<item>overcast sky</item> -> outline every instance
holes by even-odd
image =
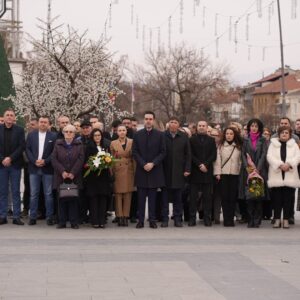
[[[274,10],[269,12],[269,5],[273,0],[262,0],[262,18],[258,17],[257,0],[200,0],[194,11],[194,0],[183,0],[183,7],[182,22],[181,22],[180,0],[112,0],[52,0],[52,16],[60,15],[58,23],[68,24],[81,31],[88,29],[90,38],[95,39],[99,38],[104,31],[105,20],[107,20],[107,35],[111,37],[110,50],[117,51],[117,55],[128,55],[130,63],[141,63],[143,59],[143,43],[142,38],[143,26],[145,26],[145,48],[149,49],[150,39],[150,28],[152,28],[152,48],[157,49],[159,41],[158,33],[160,30],[160,42],[161,46],[167,47],[169,42],[169,16],[171,16],[171,43],[184,42],[199,49],[204,48],[204,53],[208,54],[214,63],[225,63],[230,65],[234,82],[238,84],[244,84],[255,80],[272,72],[280,66],[279,37],[277,9],[276,1],[274,1]],[[300,1],[298,1],[297,18],[292,19],[292,0],[281,0],[283,31],[285,50],[285,64],[295,68],[300,68]],[[21,0],[21,18],[25,31],[36,37],[40,36],[40,32],[36,25],[38,24],[37,17],[46,19],[47,13],[47,0]],[[236,54],[234,41],[235,35],[233,23],[243,14],[236,28],[238,42]],[[111,16],[111,28],[109,28],[109,4],[113,2]],[[247,15],[249,13],[248,24],[249,40],[246,39]],[[231,42],[229,26],[231,15],[232,21]],[[133,25],[131,24],[132,8],[133,6]],[[217,52],[216,41],[217,36],[219,46]],[[265,58],[263,61],[263,50],[265,46]],[[138,18],[138,40],[136,22]],[[205,18],[202,17],[205,6]],[[180,23],[183,29],[180,34]],[[218,51],[219,58],[216,57]]]

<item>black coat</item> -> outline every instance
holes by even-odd
[[[207,135],[200,135],[198,134],[191,137],[190,140],[192,159],[192,170],[190,178],[190,182],[193,184],[204,183],[213,183],[213,163],[216,159],[216,153],[217,155],[215,140],[211,137]],[[200,170],[199,167],[200,164],[204,164],[209,171],[205,173]]]
[[[23,152],[25,149],[25,136],[24,129],[21,127],[17,125],[13,125],[12,127],[11,146],[11,154],[8,156],[10,157],[12,162],[12,166],[16,167],[17,168],[22,168],[24,162],[23,159]],[[2,163],[5,157],[4,156],[4,124],[0,124],[0,168],[4,167]]]
[[[165,138],[165,134],[153,128],[149,133],[146,129],[142,129],[135,134],[133,140],[133,156],[136,162],[137,162],[135,178],[135,183],[137,187],[148,188],[157,188],[165,186],[165,181],[163,167],[162,162],[165,157],[166,153],[166,147]],[[149,172],[145,171],[144,168],[145,165],[150,162],[154,163],[153,169]]]
[[[185,182],[184,172],[191,172],[191,158],[190,143],[187,135],[179,131],[174,138],[172,136],[170,132],[166,130],[165,134],[166,144],[166,156],[163,163],[165,175],[166,185],[167,188],[180,189],[184,188]]]
[[[84,185],[86,190],[86,194],[91,197],[91,196],[104,195],[110,195],[112,192],[112,177],[111,177],[109,169],[106,169],[102,170],[99,176],[98,176],[96,172],[91,172],[84,180]],[[97,154],[98,150],[94,142],[92,141],[91,141],[87,144],[86,149],[86,156],[85,161],[87,161],[89,157]],[[108,150],[106,147],[105,151],[108,152]]]
[[[267,152],[268,148],[268,144],[265,138],[262,135],[258,140],[256,146],[256,150],[253,149],[250,138],[246,137],[243,142],[242,153],[242,162],[240,178],[239,187],[239,199],[245,199],[245,189],[247,181],[248,173],[246,169],[248,165],[247,162],[247,158],[246,154],[249,154],[257,169],[259,173],[263,178],[265,182],[265,186],[267,181],[268,171],[268,167],[266,159]],[[269,197],[265,187],[265,192],[267,200]]]

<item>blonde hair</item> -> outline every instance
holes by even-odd
[[[69,124],[64,127],[63,132],[68,131],[73,131],[75,134],[76,130],[75,126],[74,126],[70,124]]]

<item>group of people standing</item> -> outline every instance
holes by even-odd
[[[164,132],[155,128],[155,114],[148,110],[144,115],[144,129],[137,130],[136,119],[126,118],[112,122],[112,132],[105,132],[102,123],[95,117],[71,125],[69,118],[63,115],[58,120],[60,129],[57,133],[51,130],[50,117],[43,116],[36,120],[34,129],[27,133],[26,142],[24,129],[15,124],[15,112],[11,109],[6,109],[0,129],[0,225],[7,223],[8,200],[10,192],[13,201],[13,224],[22,225],[20,192],[21,170],[26,162],[24,176],[29,178],[26,188],[30,190],[30,200],[25,208],[29,210],[29,225],[37,224],[39,202],[40,198],[44,199],[47,225],[57,224],[57,228],[65,228],[69,220],[72,229],[78,229],[81,222],[90,222],[94,228],[105,228],[108,211],[115,210],[116,217],[114,221],[120,226],[128,226],[128,221],[136,222],[136,228],[143,228],[145,224],[145,207],[148,200],[148,218],[150,228],[157,228],[157,221],[161,222],[161,227],[168,227],[170,218],[174,220],[174,227],[183,227],[183,220],[188,222],[188,226],[197,226],[197,215],[203,220],[205,227],[220,223],[220,215],[222,210],[224,227],[235,226],[236,219],[248,223],[248,227],[259,227],[264,217],[273,213],[273,228],[289,228],[289,224],[294,222],[295,191],[300,185],[298,166],[300,162],[299,137],[292,132],[290,121],[286,118],[282,118],[276,134],[271,137],[259,119],[251,119],[243,129],[238,123],[231,123],[221,132],[220,128],[210,128],[204,120],[188,127],[181,127],[177,117],[171,117]],[[97,172],[91,172],[84,177],[86,163],[91,156],[95,155],[100,151],[110,152],[117,160],[113,167]],[[68,198],[60,197],[59,188],[65,182],[74,183],[80,190],[78,197]],[[249,196],[249,177],[252,173],[263,182],[263,191],[257,197]],[[174,204],[171,215],[169,211],[169,203]]]

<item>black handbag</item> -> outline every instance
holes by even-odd
[[[66,199],[79,197],[79,190],[78,185],[74,184],[74,182],[66,183],[68,182],[63,182],[59,187],[59,198],[62,199]]]

